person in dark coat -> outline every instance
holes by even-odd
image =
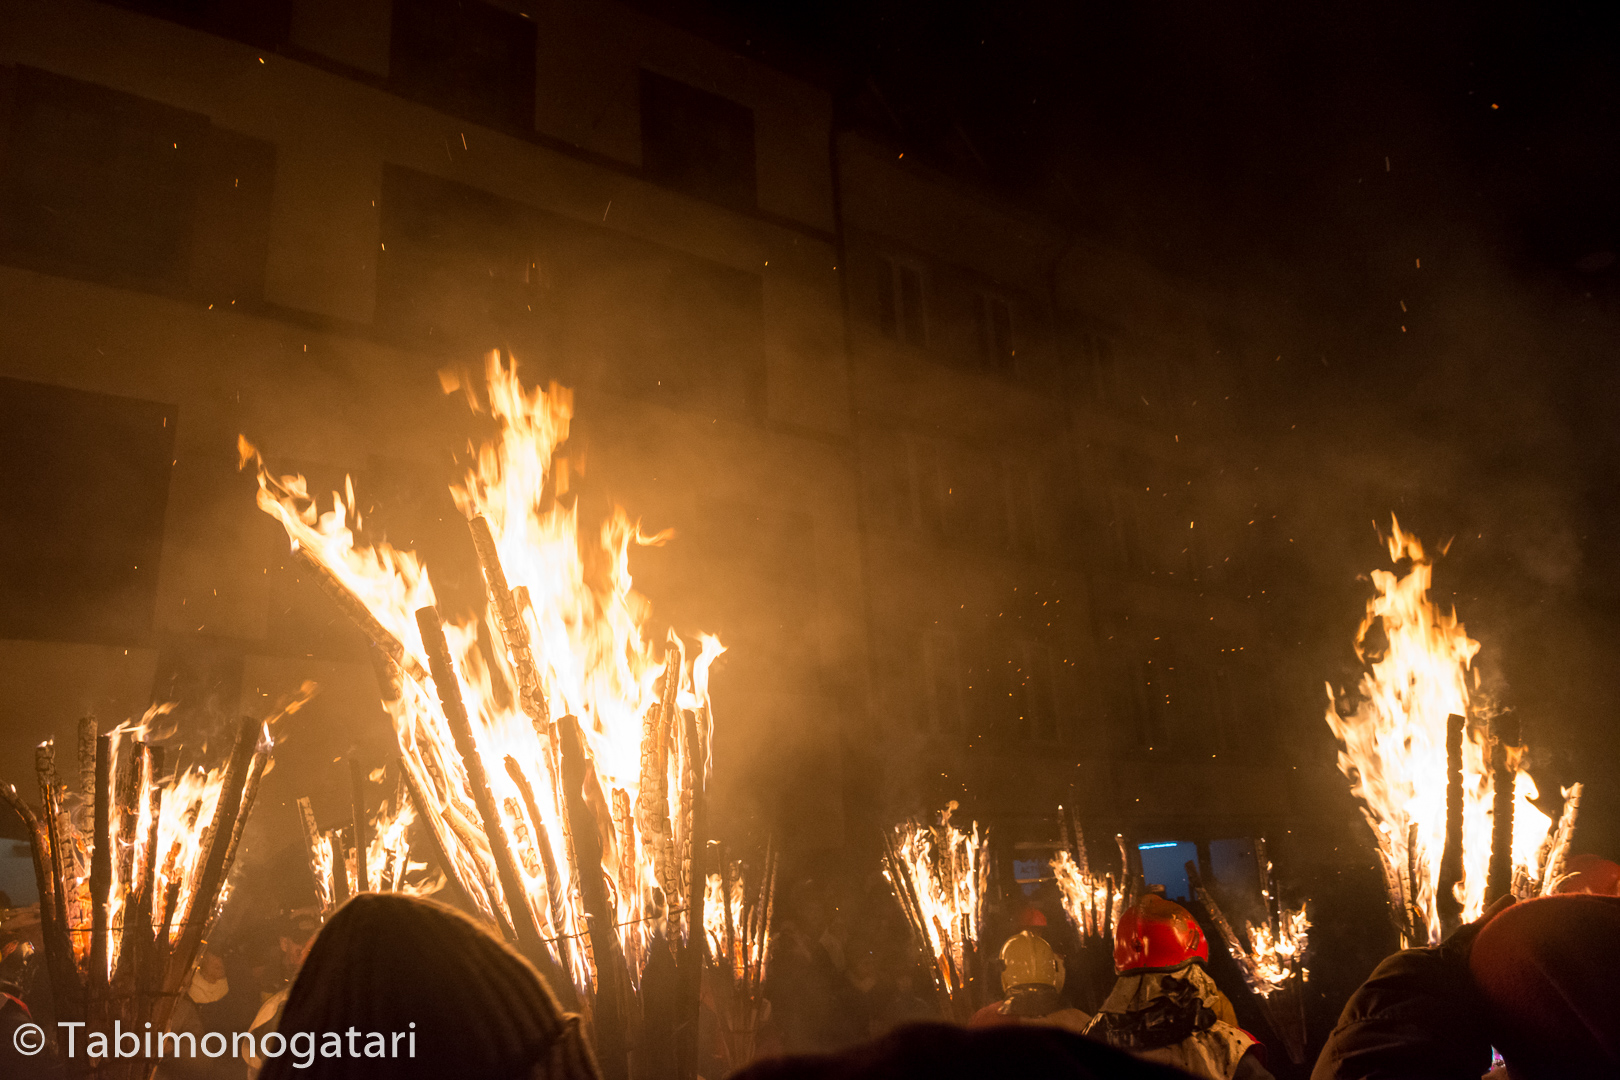
[[[973,1030],[943,1023],[905,1024],[886,1035],[839,1053],[791,1056],[760,1062],[735,1074],[729,1080],[968,1080],[1008,1077],[1049,1078],[1053,1080],[1189,1080],[1189,1075],[1172,1067],[1143,1061],[1128,1053],[1056,1027],[1003,1025]]]
[[[1511,1080],[1595,1080],[1620,1077],[1620,996],[1614,988],[1620,966],[1620,897],[1578,892],[1527,900],[1516,904],[1508,897],[1434,947],[1404,950],[1385,959],[1348,1001],[1313,1070],[1312,1080],[1384,1080],[1410,1077],[1428,1080],[1477,1080],[1491,1066],[1493,1045],[1502,1053]]]

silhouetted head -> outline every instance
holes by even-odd
[[[1620,968],[1620,897],[1580,893],[1542,897],[1509,906],[1480,931],[1470,951],[1469,969],[1489,1008],[1492,1042],[1501,1051],[1515,1080],[1590,1080],[1620,1076],[1620,996],[1613,991],[1616,973]]]
[[[316,938],[292,988],[277,1031],[287,1042],[280,1056],[267,1054],[262,1080],[436,1080],[450,1076],[481,1080],[597,1077],[595,1064],[578,1028],[578,1018],[564,1013],[539,975],[527,961],[466,916],[434,902],[394,895],[367,893],[355,897],[338,910]],[[272,1035],[260,1049],[276,1049]]]

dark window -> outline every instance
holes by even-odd
[[[0,260],[47,272],[162,292],[196,294],[213,301],[252,300],[261,297],[275,156],[272,145],[209,125],[207,118],[109,89],[24,67],[5,72],[12,82],[10,117],[0,125],[5,137],[0,152]]]
[[[976,314],[980,360],[986,372],[1001,376],[1012,376],[1015,372],[1015,351],[1011,308],[1006,299],[980,293]]]
[[[275,48],[288,40],[293,0],[111,0],[115,5],[264,48]]]
[[[111,90],[29,68],[16,71],[16,93],[0,183],[0,244],[6,260],[49,271],[161,287],[178,287],[187,277],[193,211],[208,125],[206,118]]]
[[[756,205],[755,119],[752,109],[722,97],[644,70],[640,82],[642,165],[651,179],[698,197],[732,207],[751,208]]]
[[[443,110],[495,127],[525,132],[533,131],[537,37],[532,21],[476,0],[393,0],[389,82],[398,92]]]
[[[924,346],[927,342],[927,327],[922,274],[916,267],[883,259],[880,283],[880,323],[882,331],[888,336],[911,345]]]
[[[250,301],[262,298],[275,170],[275,150],[272,144],[216,127],[209,130],[205,154],[197,180],[189,274],[192,294],[210,302]]]
[[[762,282],[759,276],[406,169],[385,166],[379,207],[381,239],[376,320],[382,332],[411,347],[462,359],[485,348],[509,348],[521,361],[546,364],[545,373],[580,387],[599,389],[710,415],[755,417],[763,413],[765,385],[762,333]]]
[[[139,642],[151,632],[174,443],[176,413],[174,406],[0,378],[0,490],[7,491],[8,509],[0,518],[0,637],[116,643]]]

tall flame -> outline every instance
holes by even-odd
[[[274,477],[244,438],[242,460],[257,462],[260,507],[283,524],[294,547],[331,574],[397,644],[407,676],[386,700],[411,786],[427,804],[423,820],[452,864],[448,869],[477,906],[500,925],[531,921],[581,989],[596,982],[574,841],[584,829],[595,833],[619,942],[636,978],[657,935],[684,936],[692,859],[687,809],[710,759],[709,667],[724,647],[707,635],[691,660],[672,631],[660,650],[647,630],[650,606],[632,587],[631,548],[662,543],[669,534],[647,535],[618,507],[591,533],[577,519],[569,482],[577,464],[561,453],[574,411],[571,392],[558,386],[525,388],[512,364],[491,353],[480,386],[446,375],[445,390],[464,389],[471,408],[493,419],[497,435],[473,450],[468,470],[451,492],[463,514],[487,521],[510,591],[511,606],[526,633],[533,664],[505,646],[496,606],[472,621],[444,626],[461,695],[499,821],[482,823],[473,786],[435,692],[429,691],[420,658],[427,655],[414,613],[435,601],[428,571],[414,554],[355,540],[352,483],[321,513],[302,477]],[[584,793],[588,819],[571,821],[560,779],[557,719],[576,716],[589,760]],[[521,879],[523,897],[507,897],[483,824],[499,829]],[[525,701],[527,671],[539,679],[534,700]]]
[[[1402,907],[1397,921],[1409,920],[1414,938],[1438,943],[1442,931],[1438,905],[1441,858],[1446,834],[1447,720],[1452,714],[1470,716],[1478,680],[1471,667],[1480,645],[1468,636],[1455,611],[1442,611],[1428,599],[1433,567],[1418,539],[1402,530],[1396,519],[1386,543],[1392,561],[1411,560],[1406,574],[1373,569],[1371,577],[1375,590],[1356,636],[1356,653],[1366,667],[1353,694],[1337,695],[1329,684],[1326,721],[1340,743],[1338,761],[1374,833],[1393,904]],[[1463,744],[1462,875],[1455,892],[1465,921],[1483,912],[1492,832],[1493,773],[1490,764],[1492,740],[1483,723],[1468,723]],[[1514,844],[1515,873],[1531,870],[1552,822],[1529,803],[1536,790],[1530,776],[1517,772]],[[1374,629],[1381,629],[1385,643],[1375,644]]]

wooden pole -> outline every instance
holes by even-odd
[[[701,979],[706,949],[703,915],[706,879],[704,860],[706,819],[705,766],[701,751],[696,710],[679,710],[684,720],[684,747],[686,786],[690,795],[686,822],[687,936],[684,978],[685,1000],[683,1004],[684,1017],[678,1021],[684,1051],[679,1058],[683,1077],[695,1077],[697,1073],[701,1003]]]
[[[733,983],[736,979],[735,938],[734,917],[732,899],[731,870],[729,854],[722,844],[719,849],[722,905],[724,914],[725,950],[727,980]]]
[[[370,838],[366,807],[365,790],[366,777],[364,768],[357,757],[351,756],[348,760],[351,785],[352,817],[356,851],[356,892],[361,893],[369,891],[369,876],[368,857]]]
[[[37,890],[40,898],[41,931],[46,964],[59,1017],[73,1016],[72,1003],[78,996],[70,945],[65,926],[59,920],[56,901],[62,885],[55,876],[49,831],[45,824],[23,800],[13,784],[0,784],[0,796],[20,817],[28,831]]]
[[[261,728],[260,721],[245,716],[239,723],[236,740],[226,770],[205,845],[201,872],[196,879],[176,944],[169,958],[160,998],[153,1014],[154,1030],[162,1030],[166,1025],[176,1000],[195,964],[200,947],[213,920],[220,890],[229,871],[230,840],[238,816],[246,811],[242,798]]]
[[[1515,771],[1509,765],[1509,748],[1518,742],[1518,720],[1512,714],[1498,717],[1496,735],[1492,748],[1493,786],[1493,812],[1492,843],[1485,900],[1486,906],[1512,890],[1515,796]]]
[[[347,867],[347,840],[341,827],[330,831],[326,837],[333,869],[333,903],[334,909],[343,905],[351,895]]]
[[[399,732],[391,730],[397,752],[397,764],[408,795],[428,836],[433,854],[445,876],[447,885],[457,903],[471,914],[479,910],[449,853],[449,848],[441,831],[441,822],[434,803],[429,800]],[[394,711],[400,707],[404,693],[404,670],[379,647],[369,652],[384,709],[392,718]]]
[[[557,934],[555,942],[564,973],[571,972],[569,928],[567,922],[562,883],[549,838],[531,783],[514,756],[506,756],[505,766],[509,776],[518,787],[523,805],[532,827],[546,880],[548,909],[551,923]],[[572,977],[566,980],[567,992],[558,986],[559,996],[574,997]]]
[[[295,801],[306,852],[306,861],[309,866],[322,921],[330,915],[334,907],[332,882],[321,870],[318,849],[327,843],[318,827],[309,797],[300,797]]]
[[[574,834],[581,898],[587,914],[588,933],[597,973],[597,991],[595,1017],[598,1058],[606,1080],[625,1080],[628,1076],[627,995],[623,984],[627,974],[603,875],[600,841],[595,827],[581,828]],[[579,823],[592,821],[584,796],[585,775],[588,764],[577,719],[566,715],[557,722],[564,796],[571,819]]]
[[[496,542],[487,519],[481,515],[469,520],[469,528],[486,584],[486,593],[494,619],[505,643],[518,680],[520,705],[532,722],[549,725],[549,716],[527,626],[523,621],[500,559]]]
[[[89,958],[89,1014],[98,1021],[105,1016],[109,983],[109,909],[112,874],[111,810],[112,792],[111,786],[112,738],[109,734],[97,737],[94,766],[93,843],[90,881],[92,925]]]
[[[475,806],[496,867],[500,887],[517,943],[522,951],[538,956],[543,944],[497,808],[460,693],[448,647],[436,608],[429,606],[418,610],[416,615],[424,646],[428,653],[429,668],[442,708],[471,787]]]
[[[261,724],[261,735],[256,744],[243,790],[241,808],[233,824],[227,849],[225,864],[228,869],[234,862],[248,818],[248,812],[256,800],[258,789],[271,758],[271,743]]]
[[[1455,895],[1455,887],[1462,880],[1463,864],[1462,840],[1463,836],[1463,788],[1462,751],[1466,717],[1452,713],[1447,720],[1447,740],[1446,831],[1441,861],[1436,902],[1441,919],[1442,933],[1449,931],[1461,918],[1461,905]]]

